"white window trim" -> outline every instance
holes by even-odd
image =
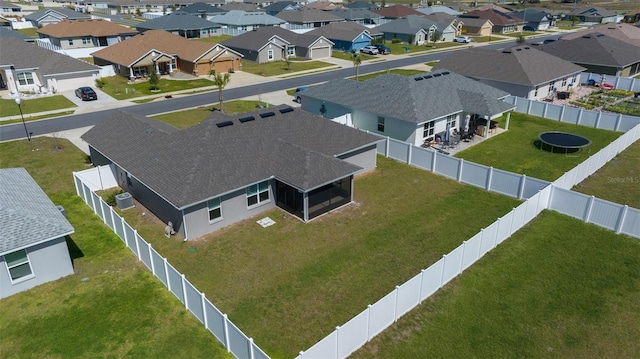
[[[24,251],[25,253],[26,258],[26,262],[29,266],[29,268],[31,272],[31,274],[18,278],[14,280],[11,276],[11,274],[10,269],[18,266],[24,264],[24,262],[18,264],[11,267],[9,267],[8,261],[5,254],[4,258],[5,266],[7,269],[7,273],[12,284],[17,284],[26,281],[30,279],[35,278],[35,275],[31,263],[30,259],[29,254],[26,249],[22,249],[22,250],[11,252],[13,253],[7,253],[10,254],[15,253],[20,251]]]
[[[220,198],[220,197],[207,201],[207,217],[209,221],[210,224],[222,221],[223,219],[222,206],[222,202]],[[211,218],[211,210],[214,209],[219,209],[220,213],[219,217],[212,219]],[[212,200],[216,200],[214,199],[218,199],[218,204],[215,208],[211,208],[209,204]]]
[[[16,73],[16,80],[18,81],[18,85],[21,86],[28,86],[35,85],[35,77],[33,73],[34,72],[18,72],[20,73]],[[24,80],[25,84],[21,83],[20,75],[24,75]],[[31,78],[29,80],[28,76],[29,77]]]
[[[267,60],[269,61],[273,61],[274,59],[274,53],[273,49],[268,49],[267,54]]]
[[[247,208],[250,209],[257,207],[258,207],[267,203],[271,202],[271,200],[270,185],[268,180],[255,184],[247,187],[245,193],[246,194]],[[254,196],[258,197],[257,198],[257,202],[254,204],[249,205],[249,198]],[[267,200],[261,201],[260,198],[260,194],[266,192],[267,192],[268,196]],[[266,182],[267,183],[267,187],[265,191],[260,191],[259,187],[261,183],[265,183]],[[256,186],[256,193],[251,195],[249,195],[249,188],[254,187],[252,186]]]

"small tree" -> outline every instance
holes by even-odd
[[[214,70],[210,70],[210,74],[213,78],[214,85],[218,88],[219,110],[224,113],[223,100],[224,102],[223,94],[223,90],[228,84],[230,80],[230,73],[219,74]]]
[[[361,57],[359,53],[354,52],[351,57],[355,68],[356,68],[356,81],[358,81],[359,73],[359,66],[361,65],[362,61]]]
[[[439,41],[442,36],[442,33],[440,31],[436,30],[431,33],[431,38],[430,40],[435,43],[435,42]]]
[[[284,60],[286,64],[286,69],[289,70],[290,70],[291,63],[291,59],[287,52],[286,54],[285,52],[284,56]]]
[[[524,44],[526,40],[523,34],[519,34],[516,40],[516,43],[519,45]]]
[[[151,66],[146,70],[149,74],[149,83],[151,86],[150,90],[154,91],[159,89],[159,84],[160,80],[158,75],[154,68]]]

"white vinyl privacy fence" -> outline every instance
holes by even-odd
[[[601,82],[613,85],[615,89],[617,89],[636,92],[640,91],[640,81],[639,79],[609,75],[605,75],[593,73],[585,73],[587,72],[581,74],[581,79],[586,83],[588,79],[592,79],[598,84]]]
[[[164,286],[180,300],[188,311],[192,313],[236,358],[247,359],[265,359],[269,358],[257,345],[238,328],[214,305],[176,269],[147,242],[121,217],[94,192],[97,190],[109,188],[118,185],[108,165],[73,173],[77,193],[85,202],[124,243],[145,266],[161,281]]]

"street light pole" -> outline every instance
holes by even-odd
[[[30,141],[32,133],[30,132],[28,132],[26,125],[21,107],[21,102],[20,98],[16,98],[15,101],[19,109],[22,121],[28,141]]]

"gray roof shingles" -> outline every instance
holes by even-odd
[[[73,228],[64,216],[24,168],[0,169],[0,226],[4,232],[0,240],[0,256],[24,248],[68,235],[74,232]]]
[[[202,29],[219,28],[221,26],[212,22],[194,15],[195,14],[184,12],[175,12],[158,18],[146,21],[136,25],[136,29],[153,30],[195,30]]]
[[[459,112],[464,111],[486,115],[498,114],[513,108],[513,106],[501,101],[508,93],[470,79],[461,75],[450,72],[449,74],[416,81],[415,77],[387,74],[362,82],[344,79],[334,80],[319,86],[312,87],[300,94],[303,100],[306,96],[331,102],[347,107],[394,118],[418,124]],[[480,101],[478,96],[471,99],[467,96],[462,96],[460,90],[481,95],[484,101]],[[444,73],[445,71],[424,74]]]
[[[625,67],[640,62],[640,47],[633,46],[626,42],[609,36],[597,33],[593,33],[576,39],[556,41],[548,44],[536,46],[541,50],[571,62],[582,64],[597,65],[615,67]]]
[[[240,35],[231,38],[221,43],[221,44],[230,48],[239,49],[243,49],[257,51],[267,45],[274,36],[277,36],[289,43],[293,45],[305,47],[309,46],[319,39],[321,35],[303,34],[299,34],[277,26],[272,26],[268,27],[262,27],[255,30],[246,32]]]
[[[81,137],[90,145],[130,173],[136,178],[178,208],[184,208],[267,179],[273,176],[302,190],[309,190],[359,171],[361,168],[334,157],[379,141],[378,137],[338,124],[301,110],[296,110],[282,114],[278,111],[286,105],[233,116],[215,113],[198,125],[172,133],[159,130],[138,116],[118,110]],[[215,123],[232,120],[234,125],[220,128]],[[256,119],[242,124],[237,119],[253,115]],[[258,113],[274,112],[274,116],[261,118]]]
[[[413,34],[417,33],[421,29],[427,31],[433,26],[438,27],[438,25],[433,21],[421,16],[415,15],[410,15],[405,18],[396,19],[389,22],[376,27],[375,30],[386,33]]]

